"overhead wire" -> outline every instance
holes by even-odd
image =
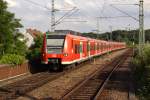
[[[52,10],[50,9],[45,6],[35,2],[31,0],[23,0],[25,1],[32,4],[41,8],[43,8],[47,10]]]
[[[90,10],[84,10],[84,9],[82,9],[80,10],[81,11],[80,13],[83,19],[83,18],[88,21],[86,21],[87,23],[86,23],[89,26],[90,25],[90,27],[92,27],[93,29],[95,29],[95,26],[94,26],[95,24],[94,23],[91,23],[91,19],[95,19],[96,18],[90,15],[93,15],[93,14],[91,14],[91,11]],[[77,1],[74,1],[76,4],[79,4],[82,7],[83,6],[82,3],[79,3]],[[90,8],[87,9],[93,9],[93,7],[90,6]],[[90,24],[88,22],[90,22]],[[89,21],[90,20],[90,21]]]
[[[95,2],[97,1],[93,1],[93,3],[99,8],[97,9],[101,9],[101,11],[99,13],[101,17],[106,17],[104,11],[105,13],[106,4],[108,0],[104,0],[104,2],[102,8]],[[35,2],[31,0],[23,0],[30,3],[41,8],[43,8],[47,10],[52,10],[50,9],[45,6]],[[92,14],[88,14],[90,13],[86,11],[87,12],[82,12],[84,13],[78,12],[80,13],[88,19],[88,18],[92,18],[94,17],[90,15]],[[69,15],[68,12],[72,11],[70,9],[67,13],[66,11],[65,17],[67,14],[67,18],[69,16],[71,16],[75,13],[73,13]],[[110,18],[105,18],[107,22],[108,21],[110,23],[112,22],[108,19]],[[59,22],[61,18],[62,20],[64,18],[64,14],[60,19],[58,19]],[[126,5],[125,3],[124,5]],[[115,9],[117,9],[116,7]],[[130,17],[132,17],[131,15]],[[136,18],[135,20],[137,20]],[[75,1],[74,2],[75,4]],[[76,12],[76,11],[75,10],[75,12]],[[127,14],[126,13],[126,15],[127,15]]]
[[[79,10],[81,11],[77,12],[81,14],[79,15],[83,18],[85,19],[83,20],[86,20],[87,23],[89,18],[90,19],[93,18],[89,12],[90,11],[86,11],[86,12],[82,9]],[[80,4],[82,3],[79,3],[74,0],[74,4],[77,5],[82,6],[80,7],[84,6]],[[93,24],[92,26],[91,24],[90,26],[94,28]],[[84,23],[88,25],[90,24],[86,23]]]
[[[72,11],[76,9],[77,8],[75,7],[74,7],[70,10],[61,10],[63,11],[67,11],[62,17],[57,20],[55,24],[61,24],[59,23],[63,21],[61,21],[64,17],[68,16],[72,16],[74,13]],[[48,8],[47,7],[35,2],[31,0],[23,0],[25,1],[32,4],[41,8],[43,8],[47,10],[52,10]],[[72,13],[70,13],[71,11]],[[60,11],[60,10],[59,9],[59,11]],[[75,12],[76,12],[76,11],[75,10]],[[75,9],[74,9],[74,8],[75,8]]]
[[[109,5],[113,8],[126,15],[139,22],[139,19],[136,18],[127,13],[128,12],[123,11],[116,7],[112,5]]]
[[[105,10],[106,1],[105,0],[102,9],[101,9],[101,14],[103,17],[99,17],[100,18],[106,19],[106,21],[108,21],[109,23],[111,23],[111,21],[109,21],[109,19],[115,19],[115,18],[129,18],[129,17],[133,18],[134,20],[139,20],[137,19],[125,12],[120,10],[119,10],[119,8],[117,9],[117,7],[114,7],[116,10],[118,10],[127,16],[113,16],[113,17],[106,17],[106,16],[104,16],[104,10]],[[138,5],[138,4],[120,4],[120,5]],[[97,7],[101,8],[97,5],[97,3],[94,4],[97,5]],[[116,4],[116,5],[119,5],[119,4]],[[112,6],[109,4],[109,5]],[[115,4],[114,5],[115,5]]]
[[[102,8],[97,4],[96,1],[93,2],[99,8],[100,11],[99,12],[101,13],[99,15],[100,17],[99,18],[101,18],[101,19],[105,19],[109,24],[112,24],[111,21],[109,20],[110,19],[110,17],[106,17],[104,13],[105,12],[106,5],[108,0],[104,0],[104,3],[103,3]],[[101,25],[102,28],[102,25]],[[98,17],[97,17],[98,18]],[[99,20],[100,21],[100,20]]]
[[[90,12],[86,10],[86,12],[82,9],[79,10],[84,12],[81,13],[80,11],[81,14],[87,18],[93,18],[91,15],[91,13],[88,13]],[[77,5],[84,6],[80,4],[82,3],[78,3],[74,0],[74,3]]]
[[[55,22],[55,25],[57,25],[61,23],[63,21],[64,17],[73,15],[75,11],[76,13],[77,10],[75,6],[73,9],[65,14]]]

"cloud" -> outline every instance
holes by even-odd
[[[64,0],[64,3],[68,6],[75,6],[74,2],[71,0]]]
[[[74,18],[79,18],[79,20],[87,21],[86,23],[74,22],[64,22],[55,27],[57,28],[55,29],[72,29],[76,31],[86,32],[91,31],[96,29],[96,25],[97,21],[96,17],[101,16],[105,16],[109,17],[114,16],[125,16],[125,15],[115,9],[114,9],[109,5],[114,3],[119,4],[117,3],[126,4],[130,4],[139,3],[139,1],[137,0],[56,0],[55,3],[55,7],[58,9],[65,8],[67,9],[75,6],[80,10],[71,16]],[[10,8],[8,9],[12,12],[15,13],[17,18],[21,18],[22,22],[22,23],[25,27],[24,28],[34,27],[35,28],[42,31],[48,31],[46,30],[50,29],[50,25],[51,19],[50,21],[51,14],[50,10],[46,10],[46,9],[35,5],[29,2],[27,2],[24,0],[4,0],[8,2]],[[131,26],[135,28],[135,27],[138,28],[138,23],[131,18],[119,18],[115,19],[100,19],[100,30],[110,31],[109,26],[112,25],[115,29],[119,28],[118,29],[126,27],[130,24],[131,24]],[[138,6],[129,6],[117,5],[115,6],[123,11],[124,11],[137,18],[138,18]],[[51,0],[31,0],[39,4],[51,9]],[[146,16],[150,16],[150,10],[149,12],[150,6],[147,4],[149,3],[150,5],[150,1],[149,0],[145,0],[145,14]],[[65,14],[66,12],[65,12],[60,11],[56,12],[56,20],[57,20]],[[146,27],[150,27],[150,21],[147,21],[150,19],[146,18],[145,21]],[[102,15],[102,8],[104,13]],[[19,4],[19,8],[18,10],[18,6]],[[105,7],[104,5],[105,3]]]
[[[19,4],[15,1],[17,0],[3,0],[6,1],[8,3],[8,7],[14,7],[18,5]]]
[[[23,19],[27,21],[34,22],[38,21],[43,20],[43,18],[44,16],[40,14],[27,14],[26,17],[25,15]]]

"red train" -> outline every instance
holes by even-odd
[[[45,34],[44,37],[43,45],[42,50],[42,63],[52,65],[50,66],[55,65],[54,68],[54,69],[58,69],[62,66],[60,65],[67,65],[72,64],[79,63],[83,61],[87,60],[93,57],[98,56],[111,51],[121,49],[126,48],[126,44],[122,42],[111,42],[100,40],[93,39],[85,37],[74,35],[73,35],[70,33],[66,34]]]

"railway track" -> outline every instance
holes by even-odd
[[[89,77],[87,78],[82,82],[76,86],[70,91],[63,96],[62,99],[63,100],[98,100],[99,94],[100,96],[108,82],[112,75],[115,71],[118,68],[122,65],[127,58],[131,56],[132,50],[128,50],[126,53],[120,56],[114,60],[110,64],[106,65],[103,69],[99,70],[98,70]]]
[[[83,66],[89,63],[91,61],[87,61],[87,62],[82,63],[75,67],[73,66],[69,66],[74,68],[66,68],[63,72],[55,73],[44,72],[33,75],[30,77],[28,77],[22,80],[12,83],[2,87],[0,87],[0,100],[10,100],[15,99],[21,96],[26,95],[26,93],[27,93],[37,88],[42,86],[47,83],[52,81],[58,78],[66,73],[70,73],[69,72],[81,67],[82,66]],[[114,62],[116,62],[115,60]]]
[[[81,66],[85,66],[84,65],[89,63],[91,61],[88,61],[84,62],[75,67],[73,66],[75,65],[71,65],[63,69],[65,70],[62,72],[43,72],[36,74],[33,75],[22,80],[17,81],[10,84],[8,84],[4,86],[0,87],[0,100],[10,100],[15,99],[26,94],[27,93],[35,89],[44,85],[45,84],[58,78],[66,73],[70,73],[69,72],[81,67]]]
[[[104,89],[100,90],[96,98],[98,100],[110,100],[108,99],[117,100],[137,100],[136,96],[134,94],[134,87],[132,83],[133,81],[132,73],[132,69],[130,65],[132,63],[130,63],[132,59],[133,53],[129,53],[128,55],[128,59],[125,60],[122,65],[118,67],[115,71],[110,78],[110,79],[104,87]]]
[[[50,81],[54,80],[55,79],[65,73],[61,72],[63,73],[55,73],[43,72],[41,73],[40,73],[33,75],[32,76],[16,82],[12,83],[2,87],[0,87],[0,100],[9,100],[14,99],[20,96],[25,94],[27,92],[32,90],[45,84]]]

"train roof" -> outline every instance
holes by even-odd
[[[65,35],[70,34],[74,35],[81,36],[81,33],[70,30],[55,30],[55,32],[46,32],[46,34],[51,35]]]
[[[53,32],[46,32],[46,35],[54,35],[63,36],[67,36],[67,35],[71,37],[76,39],[80,39],[84,41],[88,41],[89,40],[94,42],[95,41],[100,41],[106,43],[109,41],[95,39],[87,37],[80,36],[82,35],[78,33],[73,31],[67,31],[69,30],[65,31],[65,30],[60,31],[62,30],[57,31],[56,29],[56,31],[52,33]],[[121,44],[125,42],[118,42],[110,41],[108,42],[115,43],[120,43]]]

